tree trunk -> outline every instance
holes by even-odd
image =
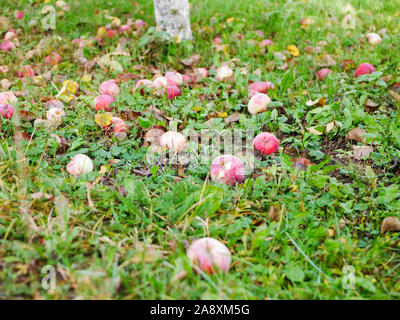
[[[186,39],[187,40],[192,40],[192,34],[190,24],[189,0],[153,0],[154,2],[156,23],[162,30],[167,32],[172,39],[177,38],[180,40]]]

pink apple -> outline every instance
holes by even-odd
[[[276,153],[279,149],[279,142],[277,138],[272,134],[267,132],[264,132],[259,134],[254,138],[253,143],[255,149],[259,151],[264,155],[269,155],[273,153]]]
[[[168,85],[168,87],[163,90],[164,92],[167,91],[167,95],[168,99],[172,100],[173,99],[176,97],[181,95],[181,93],[180,89],[176,86],[172,85]]]
[[[113,132],[126,132],[127,130],[127,126],[124,120],[121,119],[117,117],[112,117],[111,122],[111,124],[113,128]]]
[[[44,58],[45,65],[46,64],[52,66],[58,65],[62,60],[61,56],[58,53],[54,52],[53,52]]]
[[[324,68],[320,70],[316,73],[316,77],[320,79],[321,80],[323,80],[328,74],[333,72],[333,71],[327,68]]]
[[[248,86],[249,96],[249,97],[253,97],[256,93],[268,93],[268,92],[271,88],[272,90],[276,88],[272,82],[254,82]]]
[[[189,247],[187,251],[187,255],[189,259],[193,265],[196,272],[196,267],[199,267],[202,271],[207,273],[212,274],[219,271],[224,273],[230,268],[231,260],[231,254],[228,248],[221,242],[213,238],[200,238],[202,239],[195,240]]]
[[[140,88],[140,94],[143,95],[145,94],[145,88],[149,90],[149,89],[151,90],[154,88],[153,81],[146,79],[142,79],[137,82],[132,91],[133,95],[134,94],[136,90]]]
[[[215,76],[216,80],[221,81],[227,80],[233,76],[233,71],[227,64],[223,64],[216,70],[216,74]]]
[[[51,99],[46,103],[46,107],[49,109],[54,108],[58,108],[63,109],[64,107],[64,105],[60,100],[56,99]]]
[[[147,25],[148,24],[144,21],[140,19],[139,19],[135,21],[135,29],[138,30],[139,30],[146,27]]]
[[[190,76],[185,74],[184,76],[183,74],[183,82],[186,84],[194,83],[195,81],[195,80],[194,76]]]
[[[222,39],[218,36],[213,39],[212,40],[213,43],[217,45],[221,45],[222,43]]]
[[[115,98],[113,96],[105,94],[103,94],[94,98],[95,110],[98,111],[100,110],[111,111],[110,103],[111,104],[115,102]]]
[[[71,175],[75,176],[76,177],[82,174],[88,173],[93,171],[93,166],[94,168],[93,162],[89,157],[83,154],[76,154],[70,161],[67,165],[66,167],[66,171]]]
[[[357,77],[362,75],[369,74],[375,72],[375,69],[373,65],[369,63],[363,63],[359,65],[354,74],[354,77]]]
[[[47,120],[54,122],[61,122],[63,116],[64,117],[66,115],[64,110],[60,108],[54,107],[56,108],[51,108],[46,112],[46,116]]]
[[[10,41],[7,40],[5,41],[4,42],[0,44],[0,51],[2,51],[9,52],[9,51],[14,49],[15,47],[15,45]]]
[[[0,104],[0,115],[3,117],[7,119],[11,119],[14,113],[14,107],[12,105],[4,104]]]
[[[242,161],[238,158],[234,156],[228,155],[224,155],[216,158],[212,162],[210,170],[211,174],[211,180],[216,181],[222,182],[229,185],[233,185],[243,182],[245,175],[245,167]]]
[[[106,81],[103,81],[105,82],[101,83],[99,90],[101,93],[102,94],[110,95],[114,97],[120,93],[120,90],[115,80],[110,80]]]
[[[251,114],[255,114],[266,111],[268,107],[268,104],[272,101],[268,95],[263,93],[256,93],[250,100],[248,104],[248,110]]]
[[[181,152],[186,146],[186,139],[184,135],[175,131],[166,131],[160,138],[160,145],[161,147],[176,151],[177,152]]]
[[[165,76],[166,80],[167,78],[168,84],[172,85],[174,84],[177,86],[183,84],[183,78],[182,74],[178,73],[179,72],[174,72],[170,71],[165,74]]]
[[[14,104],[18,102],[18,100],[15,95],[11,92],[1,92],[0,95],[0,104]]]
[[[263,37],[265,36],[265,33],[261,30],[256,30],[255,32],[258,36]]]
[[[14,15],[15,19],[22,19],[24,17],[25,13],[24,11],[16,11]]]
[[[368,33],[367,35],[366,33],[366,38],[367,38],[369,43],[373,45],[374,45],[378,44],[382,42],[382,39],[379,34],[375,33]]]
[[[107,29],[105,36],[109,38],[116,38],[118,34],[119,33],[115,30],[111,29]]]
[[[208,77],[209,74],[207,69],[205,68],[195,68],[194,70],[194,74],[196,81],[200,81],[207,77]]]
[[[168,86],[168,82],[167,78],[166,78],[162,76],[157,76],[152,83],[153,87],[157,89],[166,88]]]
[[[4,37],[4,40],[10,41],[18,37],[18,36],[14,29],[12,29],[6,33]]]
[[[266,39],[262,40],[259,44],[260,47],[267,47],[272,45],[274,43],[269,39]]]
[[[17,76],[20,78],[29,77],[33,78],[35,75],[35,74],[32,68],[28,66],[24,66],[19,72],[18,70]]]

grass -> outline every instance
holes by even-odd
[[[9,299],[339,299],[399,299],[400,239],[397,233],[380,233],[381,223],[386,216],[400,217],[399,167],[400,149],[400,127],[399,104],[388,94],[390,85],[399,80],[400,2],[349,1],[357,11],[355,29],[344,29],[342,25],[344,2],[320,1],[192,1],[191,18],[194,41],[190,43],[167,43],[155,28],[151,1],[79,1],[68,1],[70,9],[61,14],[59,7],[55,30],[45,31],[40,27],[42,1],[7,1],[0,14],[9,18],[12,27],[19,30],[19,47],[9,53],[0,53],[0,65],[7,65],[10,71],[0,76],[12,82],[11,90],[21,92],[17,106],[45,118],[45,101],[55,96],[64,78],[79,82],[80,95],[66,105],[66,116],[63,124],[53,131],[33,127],[32,121],[1,119],[0,146],[0,295]],[[203,85],[183,89],[183,95],[169,102],[165,97],[131,95],[135,79],[121,83],[115,114],[126,115],[128,109],[140,112],[141,116],[129,121],[129,136],[121,141],[106,135],[95,122],[92,101],[101,82],[118,75],[97,65],[90,71],[91,81],[82,81],[83,72],[75,58],[71,40],[78,37],[93,37],[99,27],[109,22],[104,11],[125,23],[129,17],[145,20],[150,27],[145,32],[131,35],[122,46],[130,55],[114,57],[127,72],[135,74],[137,79],[151,77],[148,66],[154,66],[163,72],[173,69],[183,71],[181,61],[199,53],[202,58],[200,65],[209,69],[235,58],[235,83],[214,81],[213,72]],[[230,187],[212,182],[208,179],[209,163],[188,165],[179,173],[176,167],[155,167],[148,176],[136,173],[146,169],[143,133],[152,125],[170,125],[165,117],[160,120],[146,109],[152,104],[180,122],[177,129],[203,128],[211,112],[241,113],[240,121],[228,125],[220,117],[213,120],[214,129],[253,129],[257,132],[270,131],[277,135],[283,148],[278,156],[264,159],[260,168],[241,185]],[[186,247],[191,240],[209,235],[225,243],[233,255],[233,265],[227,274],[201,276],[194,273],[186,257]],[[248,81],[271,80],[277,88],[270,93],[275,107],[262,114],[251,116],[247,111],[247,85]],[[71,157],[82,152],[94,159],[96,171],[75,179],[66,173],[65,168]],[[353,145],[363,145],[345,138],[348,131],[357,127],[367,130],[367,143],[375,149],[365,161],[352,158]],[[354,66],[345,72],[338,66],[344,59],[353,59],[355,65],[370,61],[378,71],[360,80],[353,79]],[[101,46],[86,47],[82,53],[88,61],[116,50],[119,39],[109,39]],[[328,53],[334,58],[333,72],[324,82],[314,79],[320,63]],[[43,269],[47,264],[57,269],[56,289],[52,292],[42,289]],[[287,71],[272,52],[284,52],[292,43],[301,50],[298,58],[289,57]],[[305,171],[296,170],[290,165],[288,150],[296,157],[306,157],[316,164]],[[22,65],[32,65],[41,79],[22,81],[15,76]],[[55,49],[64,59],[58,67],[50,69],[42,64],[43,57]],[[248,39],[262,40],[255,30],[261,30],[275,43],[264,53]],[[386,29],[381,45],[372,46],[363,40],[366,32]],[[356,284],[355,289],[343,289],[342,281],[346,274],[345,265],[354,268]],[[319,136],[306,132],[310,126],[324,126],[334,120],[336,125],[331,132]],[[319,41],[327,41],[320,54],[305,54],[306,45],[317,46]],[[63,153],[50,133],[65,137],[70,147]],[[33,139],[15,142],[13,134],[19,130],[28,133]],[[218,34],[227,48],[217,52],[211,41]],[[27,60],[26,54],[44,40],[41,53]],[[326,97],[326,106],[307,106],[306,101]],[[375,101],[380,107],[371,113],[365,107],[367,99]],[[313,24],[303,29],[299,23],[300,19],[313,16]],[[27,11],[21,22],[13,18],[16,9]],[[269,214],[272,206],[277,210],[279,221],[271,221]],[[97,182],[90,191],[91,205],[87,193],[87,181]],[[101,179],[100,166],[108,164],[108,171]],[[237,32],[244,34],[244,41],[234,38]],[[239,68],[248,68],[248,74],[242,74]],[[120,159],[117,165],[110,165],[114,159]],[[392,79],[380,79],[391,74]]]

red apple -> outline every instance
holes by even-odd
[[[103,110],[107,111],[111,111],[110,103],[111,104],[115,102],[115,98],[113,96],[105,94],[103,94],[94,98],[95,108],[96,111]]]
[[[363,63],[359,65],[354,74],[354,77],[357,77],[362,75],[369,74],[375,72],[375,69],[373,65],[369,63]]]
[[[329,73],[333,73],[331,72],[333,71],[327,68],[324,68],[320,70],[316,73],[316,77],[320,79],[321,80],[323,80]]]
[[[212,162],[210,170],[211,174],[211,180],[216,181],[222,182],[229,185],[233,185],[243,182],[245,175],[245,167],[242,161],[238,158],[234,156],[228,155],[224,155],[216,158]]]
[[[120,90],[115,80],[109,80],[107,81],[103,81],[105,82],[101,83],[99,90],[102,93],[100,94],[110,95],[114,97],[120,93]]]
[[[259,151],[264,155],[269,155],[273,153],[276,153],[279,149],[279,142],[277,138],[272,134],[267,132],[263,132],[256,136],[253,141],[254,148]]]
[[[14,107],[12,105],[4,104],[0,104],[0,115],[3,117],[7,119],[11,119],[14,113]]]
[[[187,255],[189,259],[196,269],[197,266],[204,272],[211,274],[218,272],[226,272],[230,268],[231,260],[231,254],[228,248],[221,242],[213,238],[200,238],[202,239],[195,240],[190,246],[187,251]]]

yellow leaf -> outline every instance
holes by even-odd
[[[92,78],[92,76],[88,74],[84,74],[81,78],[81,81],[84,82],[91,82]]]
[[[229,115],[225,112],[217,112],[217,114],[216,114],[218,118],[225,118]]]
[[[109,113],[102,113],[104,114],[99,114],[95,115],[95,123],[102,127],[106,127],[110,125],[111,123],[112,115]]]
[[[200,106],[195,106],[197,107],[193,107],[192,110],[196,112],[198,112],[202,111],[203,108]]]
[[[298,48],[294,45],[289,45],[287,49],[290,54],[295,57],[298,57],[300,54],[300,52]]]
[[[227,20],[225,21],[229,23],[234,21],[234,17],[231,17],[227,19]]]

